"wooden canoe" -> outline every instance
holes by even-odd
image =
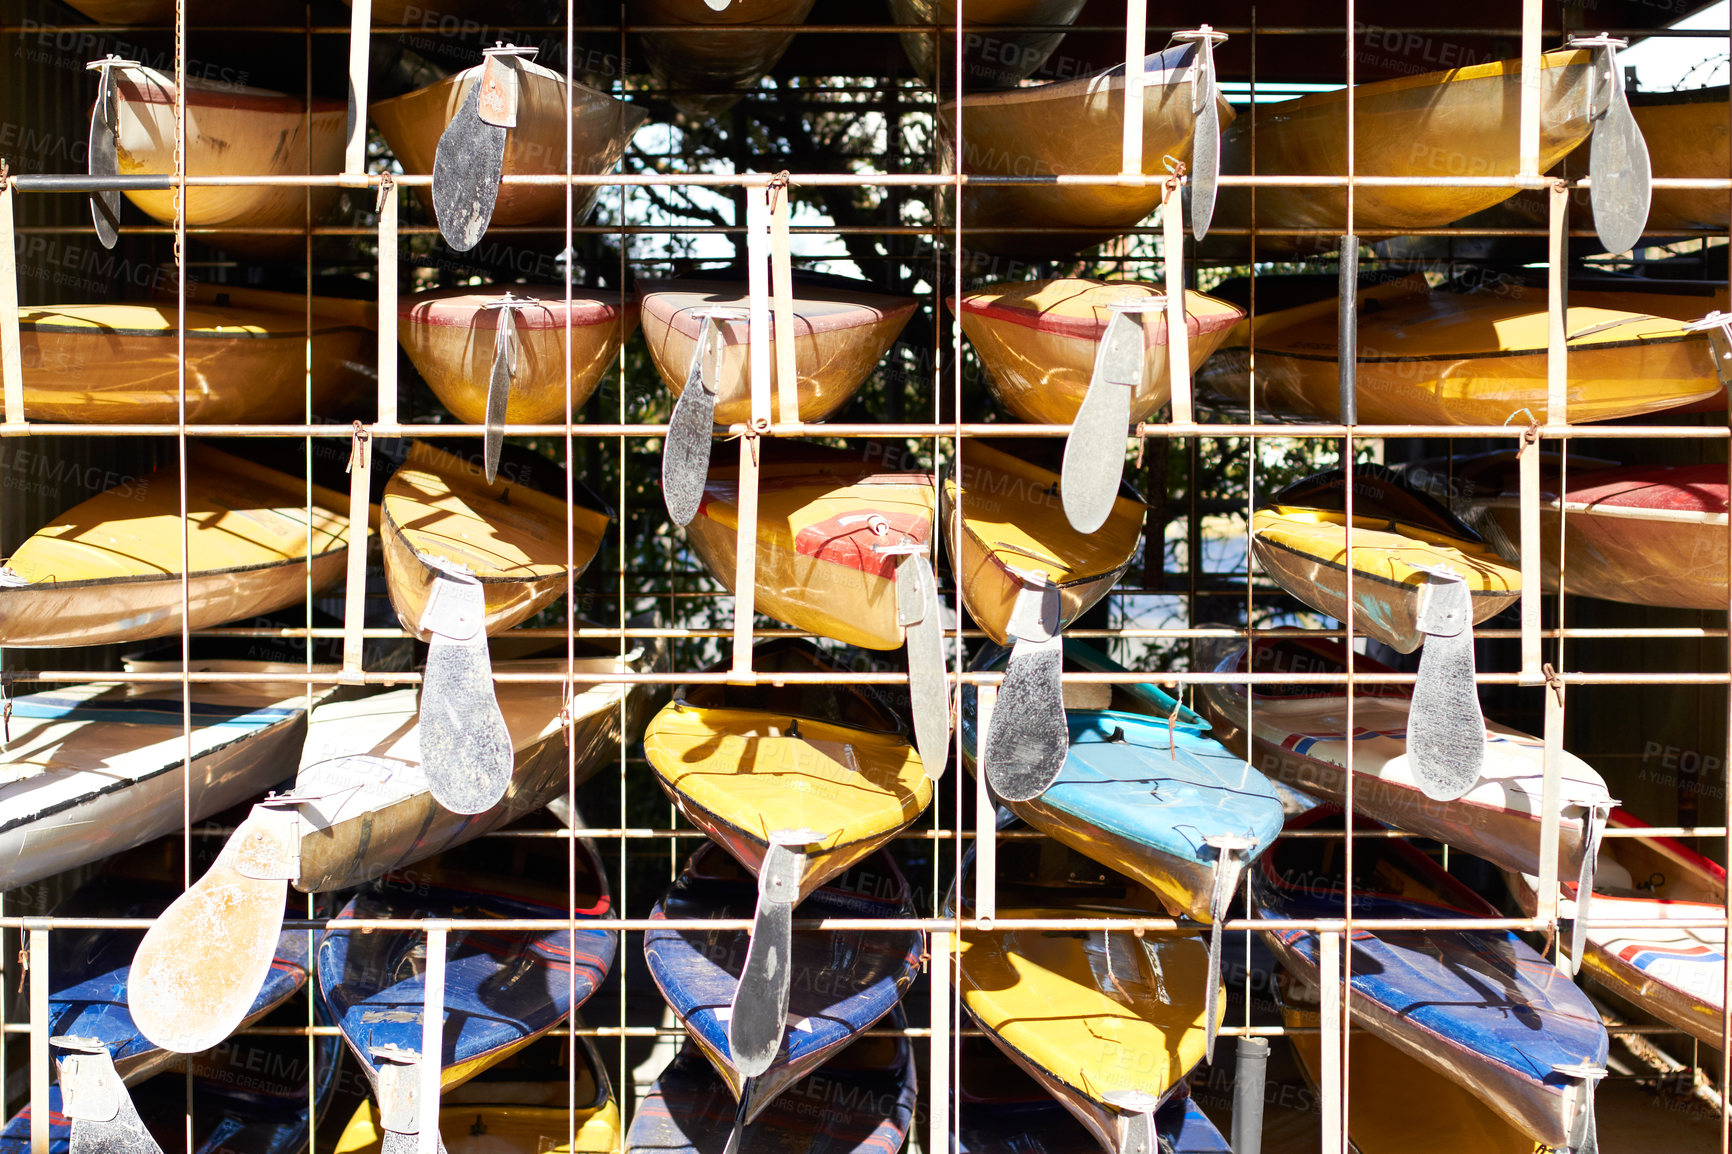
[[[1222,857],[1211,843],[1222,837],[1244,838],[1248,843],[1228,870],[1225,891],[1232,892],[1240,870],[1278,837],[1283,821],[1282,803],[1265,777],[1207,733],[1211,724],[1154,685],[1069,684],[1064,689],[1070,744],[1062,771],[1044,793],[1033,800],[1002,802],[1017,817],[1065,846],[1115,870],[1156,894],[1169,912],[1207,923],[1214,921],[1213,901]],[[1065,640],[1066,668],[1071,671],[1127,672],[1106,655],[1076,640]],[[978,727],[973,686],[964,686],[962,712],[964,765],[974,770]]]
[[[967,126],[962,158],[946,157],[959,171],[980,175],[1116,174],[1122,169],[1124,112],[1123,65],[1093,76],[961,98],[961,117]],[[1162,186],[1154,183],[1141,188],[1110,185],[968,187],[961,193],[963,246],[991,252],[1063,257],[1126,232],[1161,205]],[[1191,71],[1197,45],[1184,43],[1145,59],[1143,172],[1162,174],[1165,157],[1190,163],[1195,123]],[[946,101],[939,109],[940,139],[949,150],[956,137],[956,103]],[[1007,233],[994,230],[1034,225],[1066,230],[1053,233]],[[1231,123],[1235,113],[1223,96],[1217,103],[1222,126]]]
[[[1573,1146],[1592,1099],[1582,1069],[1606,1070],[1608,1039],[1597,1010],[1565,975],[1508,930],[1358,931],[1353,934],[1349,1005],[1353,1023],[1465,1088],[1534,1141],[1553,1147]],[[1500,916],[1491,905],[1405,841],[1367,837],[1354,842],[1353,917],[1456,919]],[[1284,838],[1252,868],[1251,903],[1255,918],[1303,920],[1344,917],[1346,911],[1342,843],[1335,838]],[[1320,937],[1310,929],[1283,929],[1262,934],[1285,969],[1299,981],[1319,985]],[[1341,812],[1333,807],[1319,807],[1290,821],[1288,829],[1343,829]]]
[[[255,808],[231,836],[215,866],[148,931],[133,965],[150,979],[150,992],[133,1007],[148,1037],[189,1053],[212,1035],[226,1037],[261,967],[259,951],[273,939],[288,881],[303,892],[320,892],[360,885],[478,837],[545,806],[588,778],[640,724],[650,686],[606,681],[618,673],[647,671],[657,665],[656,651],[640,647],[622,657],[578,657],[569,667],[576,690],[559,682],[503,682],[496,693],[514,750],[514,774],[501,801],[478,815],[453,813],[436,803],[421,765],[416,689],[402,688],[377,694],[338,693],[313,711],[294,791]],[[203,940],[212,908],[220,909],[235,943],[228,953],[213,958],[189,943]],[[261,878],[242,872],[241,848],[276,847],[275,878]],[[496,663],[500,672],[565,673],[569,665],[563,658]]]
[[[564,470],[534,454],[507,455],[492,483],[485,480],[481,461],[426,442],[414,442],[405,463],[391,476],[381,501],[381,534],[388,591],[403,628],[423,641],[431,638],[421,624],[439,572],[423,557],[463,566],[482,582],[486,632],[496,634],[524,620],[565,594],[570,575],[580,574],[595,556],[610,521],[609,515],[564,501]],[[569,525],[571,564],[566,564]]]
[[[820,845],[807,851],[798,889],[801,899],[875,851],[927,810],[934,790],[900,720],[857,687],[764,684],[755,686],[698,685],[686,691],[649,722],[643,748],[657,779],[679,811],[756,875],[764,863],[770,831],[804,828],[820,835]],[[809,642],[759,647],[752,661],[757,671],[844,672],[826,661]]]
[[[421,918],[574,920],[573,929],[453,930],[447,941],[439,1063],[441,1088],[458,1086],[541,1037],[587,1000],[610,971],[618,945],[605,872],[592,844],[578,838],[575,863],[567,876],[566,847],[556,842],[475,841],[412,872],[385,874],[351,899],[320,937],[317,953],[317,985],[351,1052],[378,1097],[382,1078],[401,1076],[423,1059],[426,943],[418,934],[351,931],[343,924],[354,919]],[[417,1130],[433,1111],[416,1109]]]
[[[1516,175],[1519,171],[1522,64],[1518,58],[1358,85],[1352,90],[1355,109],[1354,171],[1357,175],[1437,177]],[[1223,132],[1223,173],[1291,176],[1347,173],[1347,94],[1343,89],[1255,107],[1252,114]],[[1515,195],[1516,187],[1418,186],[1358,187],[1354,201],[1355,230],[1443,227]],[[1589,137],[1595,81],[1592,50],[1551,51],[1541,57],[1539,170],[1547,170]],[[1255,226],[1260,229],[1323,229],[1338,235],[1347,227],[1345,187],[1266,187],[1255,190]],[[1222,186],[1215,218],[1216,226],[1243,228],[1253,224],[1251,190]],[[1308,238],[1275,235],[1258,238],[1258,249],[1334,248],[1334,237]]]
[[[1543,291],[1432,292],[1422,278],[1410,277],[1362,290],[1355,380],[1359,422],[1380,424],[1487,425],[1548,420],[1548,305]],[[1573,422],[1611,420],[1711,402],[1724,395],[1706,333],[1686,331],[1677,318],[1699,319],[1714,307],[1710,299],[1639,293],[1572,292],[1566,313],[1569,419]],[[1255,342],[1257,409],[1339,420],[1338,301],[1331,298],[1269,313],[1238,325],[1197,375],[1198,387],[1240,407],[1251,403],[1250,349]]]
[[[186,171],[193,176],[297,176],[338,173],[342,167],[346,113],[342,101],[316,100],[309,111],[305,97],[194,78],[186,84]],[[261,234],[250,230],[266,228],[302,228],[323,219],[336,204],[341,190],[333,186],[311,189],[287,186],[192,187],[186,188],[186,226],[225,230],[208,241],[220,247],[266,254],[301,249],[302,236]],[[174,84],[173,79],[145,66],[115,69],[119,122],[117,145],[120,175],[171,174],[175,173]],[[173,224],[175,192],[127,190],[124,195],[155,221]]]
[[[1645,834],[1637,837],[1611,836],[1602,841],[1580,969],[1599,986],[1644,1013],[1683,1030],[1706,1046],[1719,1049],[1725,1000],[1725,935],[1722,928],[1675,926],[1674,921],[1724,916],[1727,874],[1721,866],[1672,838]],[[1534,875],[1506,872],[1519,906],[1531,917],[1537,906],[1538,882]],[[1566,880],[1558,912],[1560,919],[1576,919],[1579,886]],[[1612,810],[1610,828],[1639,831],[1647,825],[1624,810]],[[1593,920],[1626,922],[1624,929],[1595,926]]]
[[[1094,1136],[1037,1083],[986,1040],[972,1037],[961,1040],[961,1057],[958,1067],[956,1098],[959,1108],[956,1154],[1092,1154],[1101,1149]],[[1155,1123],[1164,1147],[1176,1154],[1233,1154],[1226,1140],[1188,1094],[1171,1098],[1156,1112]]]
[[[1408,759],[1406,742],[1413,687],[1393,684],[1360,684],[1354,697],[1353,788],[1356,813],[1428,837],[1510,869],[1536,873],[1543,797],[1544,742],[1493,721],[1486,724],[1486,754],[1479,781],[1465,796],[1448,802],[1427,798]],[[1248,705],[1245,683],[1214,682],[1201,685],[1200,706],[1218,738],[1271,779],[1335,803],[1345,802],[1346,696],[1341,686],[1321,684],[1261,684]],[[1593,768],[1565,750],[1560,756],[1558,877],[1578,878],[1583,862],[1587,815],[1612,805],[1605,782]],[[1257,642],[1254,672],[1332,673],[1345,670],[1345,651],[1337,641],[1287,638]],[[1245,649],[1241,642],[1207,663],[1223,675],[1246,672]],[[1358,653],[1353,664],[1357,673],[1382,674],[1392,670]]]
[[[795,357],[800,421],[819,421],[833,414],[852,397],[884,357],[918,306],[913,298],[876,293],[865,283],[838,277],[801,275],[794,278]],[[723,425],[750,421],[750,352],[747,285],[742,281],[710,277],[694,277],[641,284],[644,338],[660,376],[676,397],[683,393],[703,325],[702,312],[723,309],[728,315],[718,320],[723,345],[716,374],[715,422]],[[797,419],[781,411],[772,398],[772,418],[780,422]],[[770,321],[771,364],[775,362],[774,316]]]
[[[632,23],[678,26],[671,30],[641,33],[645,59],[677,109],[697,119],[722,113],[774,68],[797,33],[775,29],[753,32],[732,30],[747,25],[802,25],[813,7],[814,0],[737,0],[717,6],[706,0],[640,0],[633,6]],[[731,30],[706,33],[703,28],[720,25]]]
[[[571,170],[579,175],[608,172],[623,154],[634,132],[648,119],[644,110],[579,83],[568,94],[564,75],[524,60],[521,67],[516,127],[510,130],[503,160],[503,176],[563,174],[566,170],[567,116],[571,138]],[[431,175],[439,138],[481,76],[483,65],[476,65],[418,90],[369,105],[369,113],[406,174]],[[566,209],[565,186],[501,184],[490,222],[494,226],[563,225]],[[601,186],[573,186],[573,223],[582,223],[595,203]],[[415,190],[429,214],[433,212],[431,188],[423,185]]]
[[[874,1037],[858,1040],[776,1099],[740,1134],[739,1149],[787,1154],[894,1154],[903,1149],[915,1119],[917,1084],[912,1048],[906,1039]],[[624,1146],[628,1154],[722,1154],[728,1145],[736,1111],[732,1093],[689,1040],[640,1101]],[[905,1025],[899,1008],[888,1019],[894,1029]]]
[[[165,636],[182,630],[182,528],[179,468],[170,464],[141,477],[129,477],[69,510],[24,541],[0,569],[0,643],[26,647],[106,644]],[[185,545],[188,565],[189,629],[196,630],[303,602],[309,587],[315,592],[343,578],[348,544],[347,497],[195,442],[187,446]]]
[[[1127,1142],[1140,1114],[1185,1094],[1185,1077],[1204,1057],[1207,947],[1189,935],[1110,933],[1096,931],[979,930],[961,934],[958,983],[963,1005],[990,1039],[1080,1121],[1109,1154],[1128,1154]],[[1018,840],[999,844],[997,911],[1000,918],[1159,918],[1165,909],[1156,895],[1121,875],[1051,842]],[[952,898],[964,917],[972,917],[973,855],[969,852]],[[1150,1135],[1145,1149],[1156,1149],[1155,1136]]]
[[[1066,35],[1063,31],[1000,30],[998,26],[1073,24],[1084,6],[1084,0],[989,0],[968,3],[962,49],[961,83],[968,89],[1012,88],[1041,69]],[[957,17],[955,0],[890,0],[891,15],[897,24],[922,26],[920,30],[900,33],[901,44],[917,75],[941,95],[955,92],[953,69],[957,47],[954,33]]]
[[[877,446],[858,453],[769,440],[763,444],[757,527],[755,609],[803,630],[870,649],[892,649],[904,644],[904,631],[897,619],[895,581],[897,555],[875,553],[874,545],[926,544],[932,541],[935,505],[932,477],[927,473],[894,471],[879,466]],[[713,463],[697,515],[687,528],[689,542],[715,578],[733,592],[738,528],[738,466]]]
[[[374,324],[367,305],[330,298],[311,298],[312,326],[309,331],[306,298],[284,293],[259,293],[268,304],[188,304],[186,335],[186,418],[189,424],[304,422],[310,400],[313,419],[336,417],[336,408],[371,381]],[[175,423],[180,410],[178,318],[175,303],[68,304],[20,307],[18,317],[23,361],[25,418],[50,422]]]
[[[194,28],[200,25],[297,25],[305,19],[305,3],[294,0],[265,0],[260,4],[237,5],[220,0],[186,0],[187,27]],[[69,6],[90,19],[103,24],[136,26],[155,26],[171,32],[175,21],[176,3],[172,0],[68,0]]]
[[[735,1117],[745,1125],[760,1117],[773,1100],[827,1061],[894,1008],[919,971],[926,938],[922,930],[895,926],[881,930],[794,931],[786,967],[790,974],[789,1027],[773,1063],[763,1074],[747,1078],[737,1069],[730,1050],[728,1018],[748,952],[748,931],[651,929],[643,935],[647,967],[672,1010],[722,1078],[738,1105]],[[716,845],[705,845],[695,853],[672,888],[651,912],[651,919],[731,919],[749,916],[758,901],[758,881]],[[880,851],[821,887],[795,909],[795,918],[913,918],[914,910],[907,883],[888,854]]]
[[[1512,605],[1520,596],[1520,572],[1511,567],[1470,528],[1442,506],[1374,466],[1355,467],[1351,559],[1347,557],[1348,531],[1341,471],[1327,471],[1292,484],[1252,514],[1252,550],[1262,568],[1290,595],[1326,616],[1343,619],[1347,608],[1347,571],[1353,573],[1354,630],[1404,653],[1414,652],[1424,640],[1417,623],[1419,590],[1431,581],[1426,569],[1446,566],[1466,579],[1476,624]]]
[[[949,530],[946,541],[964,607],[985,632],[998,644],[1006,644],[1010,615],[1028,581],[1022,574],[1035,571],[1059,589],[1058,629],[1063,629],[1107,595],[1129,566],[1140,543],[1147,506],[1131,497],[1116,497],[1107,523],[1092,535],[1079,532],[1069,523],[1058,496],[1058,474],[977,441],[963,445],[956,470],[943,480],[942,513]]]
[[[639,323],[636,299],[616,292],[574,287],[568,309],[563,286],[508,285],[478,289],[464,286],[404,296],[399,306],[399,340],[422,378],[461,424],[486,424],[489,381],[496,354],[500,310],[493,306],[506,296],[536,302],[514,310],[516,349],[504,419],[507,424],[561,424],[567,420],[566,356],[568,325],[570,338],[569,407],[574,420]]]
[[[1559,517],[1563,516],[1563,547],[1572,561],[1564,588],[1571,594],[1652,606],[1725,610],[1727,603],[1727,469],[1726,465],[1650,466],[1592,470],[1576,475],[1573,470],[1561,501],[1554,476],[1540,503],[1541,572],[1546,590],[1558,589]],[[1506,557],[1519,557],[1519,494],[1506,492],[1476,504],[1482,511],[1478,521],[1488,537]]]
[[[575,1069],[564,1041],[539,1039],[441,1096],[440,1139],[447,1154],[610,1154],[618,1149],[622,1126],[619,1111],[604,1064],[589,1037],[577,1037]],[[385,1136],[378,1108],[371,1099],[363,1099],[336,1141],[333,1154],[382,1154]]]
[[[1094,374],[1098,349],[1116,305],[1139,304],[1156,311],[1143,312],[1144,370],[1131,404],[1131,422],[1143,421],[1161,409],[1170,397],[1164,288],[1140,282],[1061,278],[987,286],[952,299],[951,306],[988,373],[987,381],[998,401],[1020,420],[1040,424],[1068,424],[1074,421]],[[1186,291],[1186,326],[1191,366],[1200,366],[1221,344],[1244,315],[1240,308],[1193,291]]]
[[[138,846],[248,800],[291,778],[307,729],[307,712],[331,690],[288,681],[302,669],[241,661],[225,666],[241,673],[282,671],[285,682],[191,683],[191,737],[185,728],[180,684],[156,683],[129,685],[95,682],[8,698],[8,739],[0,743],[0,888],[11,889]],[[191,780],[183,773],[190,740]]]

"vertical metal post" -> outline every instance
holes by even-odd
[[[28,1050],[31,1122],[30,1129],[30,1154],[49,1154],[51,1115],[50,1106],[49,989],[50,969],[48,920],[41,918],[27,918],[22,927],[27,938],[29,1017],[29,1041]]]
[[[377,399],[378,425],[393,429],[398,423],[398,272],[398,190],[389,172],[382,174],[378,203],[378,232]]]
[[[343,632],[343,672],[346,678],[357,680],[363,669],[366,566],[369,542],[372,435],[357,421],[353,430],[349,466],[350,485],[347,534],[346,575]]]
[[[1182,219],[1182,196],[1176,182],[1168,190],[1162,206],[1164,233],[1167,340],[1172,424],[1188,427],[1195,422],[1188,338],[1183,253],[1185,231]]]
[[[351,0],[351,25],[348,73],[349,87],[349,102],[344,170],[344,176],[363,175],[366,169],[367,115],[372,0]]]
[[[21,425],[24,421],[21,343],[18,321],[18,293],[15,261],[16,245],[14,223],[13,189],[8,173],[0,169],[0,400],[3,404],[0,417],[6,425]]]
[[[1147,0],[1127,0],[1125,44],[1124,106],[1121,174],[1125,176],[1141,176],[1143,171],[1144,102],[1145,74],[1144,64],[1147,20]]]
[[[1540,98],[1542,78],[1542,53],[1543,17],[1541,0],[1522,0],[1522,82],[1520,86],[1519,127],[1520,176],[1536,178],[1539,174],[1540,132]]]
[[[1544,692],[1544,740],[1541,826],[1539,844],[1537,916],[1546,922],[1548,935],[1553,939],[1553,956],[1560,969],[1565,969],[1561,939],[1557,926],[1559,889],[1558,860],[1560,838],[1562,745],[1564,722],[1564,686],[1561,679],[1554,679]]]
[[[422,1040],[417,1107],[419,1115],[418,1154],[438,1154],[440,1149],[439,1132],[439,1112],[447,941],[450,922],[444,919],[429,919],[424,922],[427,941],[424,976],[424,1006],[422,1020]]]
[[[1341,239],[1338,297],[1339,304],[1338,341],[1339,404],[1341,423],[1351,426],[1357,423],[1356,389],[1357,335],[1358,238],[1350,233]],[[1343,468],[1351,473],[1351,453],[1344,457]]]
[[[1260,1154],[1264,1109],[1269,1043],[1264,1037],[1241,1036],[1238,1041],[1231,1123],[1230,1146],[1234,1154]]]
[[[1319,1021],[1321,1052],[1319,1082],[1322,1098],[1322,1154],[1346,1154],[1345,1129],[1343,1125],[1342,1002],[1340,967],[1340,948],[1343,934],[1338,930],[1327,929],[1319,931]]]
[[[930,934],[929,971],[931,996],[929,1125],[925,1149],[932,1154],[939,1154],[950,1149],[951,1061],[951,1021],[952,933],[940,930]]]
[[[740,440],[738,477],[737,528],[731,674],[746,679],[752,672],[753,619],[755,614],[756,560],[760,435],[770,428],[771,398],[771,369],[769,339],[769,306],[768,245],[771,213],[766,199],[767,179],[746,186],[748,261],[748,369],[750,374],[751,428]]]
[[[985,735],[989,732],[996,703],[997,685],[978,685],[976,720],[975,778],[976,794],[975,830],[974,907],[976,919],[988,920],[996,917],[996,809],[987,786],[987,769],[984,759],[986,744]]]

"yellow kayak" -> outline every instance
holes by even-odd
[[[1208,950],[1200,938],[1152,932],[1140,938],[1130,932],[999,930],[963,933],[959,950],[959,988],[965,1008],[996,1045],[1075,1115],[1108,1151],[1124,1151],[1127,1131],[1139,1113],[1184,1090],[1186,1074],[1204,1057]],[[1164,908],[1154,893],[1054,842],[1000,842],[997,915],[1002,918],[1162,917]],[[966,895],[972,888],[972,857],[966,864],[957,890]],[[964,901],[964,916],[972,916],[972,904]]]
[[[362,366],[373,362],[372,316],[357,302],[312,298],[313,326],[308,330],[305,298],[288,293],[258,293],[268,304],[186,304],[186,419],[189,424],[274,424],[306,420],[309,382],[313,417],[335,417],[334,408],[368,382]],[[24,417],[33,421],[174,424],[180,411],[178,317],[174,301],[158,303],[34,305],[18,309],[18,331],[24,358]]]
[[[1422,278],[1410,277],[1363,290],[1364,308],[1359,319],[1356,388],[1359,422],[1377,424],[1486,425],[1549,420],[1547,358],[1549,315],[1544,291],[1464,293],[1431,292]],[[1567,311],[1569,419],[1573,422],[1612,420],[1713,401],[1723,393],[1706,333],[1687,332],[1678,320],[1700,318],[1713,308],[1712,299],[1651,294],[1571,292]],[[1266,314],[1239,325],[1198,375],[1199,387],[1240,406],[1250,402],[1247,366],[1255,339],[1257,409],[1332,420],[1339,418],[1338,306],[1332,295],[1327,300]]]
[[[661,710],[648,726],[643,746],[658,781],[683,814],[755,873],[763,865],[772,830],[807,829],[817,836],[806,851],[800,889],[802,898],[907,828],[931,803],[934,788],[900,721],[855,687],[801,684],[778,687],[697,686]],[[823,661],[809,644],[764,646],[753,657],[759,671],[843,672]]]
[[[1127,569],[1141,539],[1146,506],[1128,497],[1117,497],[1106,525],[1092,534],[1079,533],[1069,522],[1057,497],[1058,474],[976,441],[966,442],[955,473],[944,481],[942,497],[945,521],[951,528],[946,540],[965,609],[998,644],[1007,644],[1007,626],[1018,596],[1028,585],[1026,574],[1035,573],[1059,588],[1059,630],[1081,615],[1108,593]]]
[[[1115,306],[1136,305],[1143,308],[1144,369],[1131,405],[1131,422],[1144,420],[1168,402],[1170,391],[1165,289],[1136,281],[1102,281],[1082,277],[992,285],[957,297],[951,304],[970,342],[988,370],[988,383],[998,400],[1017,417],[1030,423],[1067,424],[1073,421],[1093,378],[1097,351]],[[1245,313],[1234,305],[1188,290],[1185,305],[1190,364],[1200,366],[1222,343]]]
[[[564,474],[550,462],[527,455],[505,457],[493,482],[485,481],[478,452],[472,460],[425,442],[414,442],[408,460],[390,479],[381,502],[381,531],[388,590],[403,627],[424,641],[428,639],[420,624],[436,579],[436,569],[421,558],[430,557],[464,566],[483,583],[487,633],[498,633],[522,621],[566,593],[568,573],[581,573],[595,556],[610,520],[608,515],[565,502],[562,484],[550,479]],[[569,567],[567,561],[567,520],[571,533]]]
[[[1465,525],[1395,484],[1377,484],[1377,477],[1360,465],[1356,480],[1351,561],[1355,630],[1405,653],[1419,648],[1424,636],[1418,629],[1419,590],[1429,582],[1428,568],[1447,566],[1466,580],[1476,624],[1514,603],[1520,596],[1520,574]],[[1341,509],[1340,474],[1333,471],[1296,483],[1252,515],[1252,550],[1260,565],[1285,591],[1317,611],[1339,620],[1345,617],[1347,602],[1347,517]]]
[[[179,634],[182,620],[183,525],[190,629],[196,630],[286,607],[340,579],[345,570],[348,536],[347,497],[194,441],[187,445],[186,519],[181,517],[179,468],[170,464],[142,477],[122,477],[109,489],[77,505],[24,541],[0,569],[0,644],[30,647],[105,644]]]

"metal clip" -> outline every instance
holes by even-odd
[[[477,115],[485,124],[514,129],[517,125],[520,74],[517,65],[519,60],[532,60],[538,54],[538,48],[507,45],[496,41],[496,47],[483,49],[483,73],[479,84],[480,94],[477,104]]]
[[[386,205],[395,192],[395,181],[392,173],[387,169],[379,172],[380,182],[375,205],[375,214],[382,214]]]
[[[351,453],[346,466],[346,473],[351,475],[358,464],[364,462],[366,458],[366,449],[370,435],[369,431],[360,420],[354,420],[352,431]]]
[[[107,1044],[92,1038],[61,1036],[51,1037],[48,1044],[69,1053],[58,1061],[63,1113],[70,1122],[68,1154],[161,1154],[160,1147],[144,1126],[117,1071]]]

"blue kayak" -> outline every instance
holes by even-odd
[[[604,875],[591,845],[578,841],[575,903],[567,904],[565,843],[483,840],[449,852],[415,870],[391,874],[363,889],[338,915],[338,922],[357,918],[578,919],[579,930],[453,930],[448,937],[441,1055],[441,1086],[455,1087],[553,1027],[593,993],[612,966],[617,946],[616,932],[602,927],[612,916]],[[322,935],[317,952],[318,988],[377,1095],[382,1067],[420,1061],[424,999],[425,935],[411,931],[352,932],[337,925]],[[513,860],[528,844],[529,862]]]
[[[750,939],[747,930],[682,931],[654,929],[645,932],[645,954],[650,973],[689,1034],[715,1066],[738,1102],[738,1120],[749,1124],[778,1095],[819,1066],[896,1006],[919,970],[926,937],[920,929],[834,931],[794,930],[789,964],[791,987],[787,1030],[770,1068],[757,1077],[742,1077],[729,1057],[728,1020]],[[758,881],[721,848],[708,843],[695,853],[678,880],[649,916],[656,919],[751,918],[757,903]],[[794,909],[794,919],[915,917],[906,881],[889,856],[881,850],[831,880]]]
[[[902,1149],[914,1117],[917,1087],[912,1051],[905,1038],[873,1038],[859,1039],[773,1101],[743,1130],[737,1147],[741,1154],[895,1154]],[[734,1096],[696,1045],[689,1040],[637,1108],[624,1146],[628,1154],[724,1154],[737,1112]],[[887,1019],[899,1029],[904,1023],[898,1010]]]
[[[1511,931],[1489,930],[1357,930],[1352,934],[1350,1007],[1356,1024],[1463,1085],[1505,1119],[1544,1146],[1563,1147],[1577,1145],[1591,1126],[1592,1084],[1606,1070],[1608,1038],[1598,1012],[1576,985]],[[1354,839],[1353,915],[1357,918],[1454,919],[1498,916],[1496,910],[1410,843],[1386,838]],[[1282,839],[1252,873],[1252,901],[1257,918],[1296,920],[1344,917],[1343,843],[1337,838]],[[1282,964],[1295,978],[1315,986],[1319,975],[1319,936],[1311,930],[1269,930],[1263,934]],[[1293,819],[1288,829],[1343,829],[1340,809],[1321,805]],[[1357,829],[1382,829],[1363,819]]]
[[[127,979],[143,930],[85,928],[53,935],[49,950],[50,992],[49,1036],[74,1036],[106,1044],[117,1071],[127,1084],[139,1082],[181,1057],[150,1042],[135,1025],[129,1008]],[[57,917],[141,918],[158,916],[181,891],[181,886],[146,878],[107,872],[82,887],[53,909]],[[265,984],[256,996],[243,1024],[257,1020],[306,985],[312,934],[304,930],[282,932]]]

